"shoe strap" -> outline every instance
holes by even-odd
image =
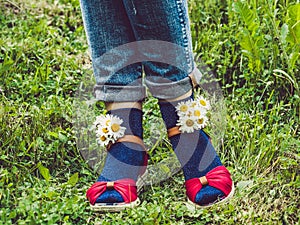
[[[168,136],[169,138],[179,134],[182,132],[180,131],[178,126],[174,126],[176,127],[173,127],[169,129],[168,128],[167,134],[168,132]]]
[[[147,149],[143,141],[140,137],[133,135],[124,135],[123,137],[119,138],[116,142],[116,143],[127,142],[134,143],[139,145],[143,147],[142,148],[146,151],[147,151]],[[112,145],[113,144],[109,144],[107,147],[108,152],[109,150]]]
[[[182,133],[180,132],[182,131],[180,131],[178,126],[174,126],[176,127],[173,127],[167,130],[168,136],[169,138]],[[203,130],[202,130],[208,137],[211,142],[211,137],[208,133]]]

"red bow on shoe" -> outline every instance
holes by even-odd
[[[227,197],[230,192],[231,192],[232,186],[232,179],[231,179],[229,171],[227,170],[225,166],[219,166],[209,171],[205,176],[198,178],[194,178],[190,179],[185,182],[186,192],[187,195],[190,200],[194,202],[197,194],[202,188],[203,186],[208,185],[216,188],[222,191]]]
[[[135,181],[131,179],[122,179],[112,182],[97,182],[92,185],[87,191],[86,196],[92,205],[94,205],[98,197],[108,189],[112,189],[112,188],[120,193],[120,194],[123,198],[126,204],[136,200],[137,198],[137,189]]]

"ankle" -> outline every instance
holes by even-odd
[[[179,118],[176,111],[176,106],[181,102],[191,99],[191,95],[187,97],[179,100],[173,101],[167,101],[165,100],[161,101],[161,99],[158,103],[160,108],[161,114],[167,129],[169,129],[175,127],[177,123]]]
[[[126,128],[125,133],[125,135],[133,135],[137,136],[142,139],[143,138],[142,119],[143,115],[142,110],[141,110],[137,108],[118,108],[108,111],[108,114],[111,114],[117,116],[121,119],[123,120],[122,126]]]
[[[108,151],[104,167],[98,180],[99,181],[113,180],[117,180],[125,178],[130,178],[136,180],[139,174],[140,168],[142,168],[144,163],[146,151],[145,152],[145,147],[142,141],[143,134],[142,123],[142,110],[135,108],[120,108],[116,109],[112,109],[107,113],[117,117],[122,120],[121,126],[126,128],[124,132],[124,136],[117,139],[115,143],[109,145],[107,149]]]
[[[118,109],[127,108],[127,109],[131,108],[135,108],[141,110],[142,110],[142,103],[140,102],[106,102],[105,105],[107,110],[109,111]]]

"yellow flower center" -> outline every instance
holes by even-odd
[[[201,99],[200,102],[200,103],[202,106],[206,106],[207,104],[205,100]]]
[[[106,122],[106,126],[108,126],[110,122],[110,120],[107,120]]]
[[[190,119],[188,119],[187,121],[186,119],[186,124],[188,127],[192,127],[194,125],[194,121]]]
[[[196,102],[194,102],[190,105],[193,107],[197,106],[196,105]]]
[[[118,124],[112,124],[111,128],[113,132],[118,132],[120,129],[120,125]]]
[[[204,120],[203,118],[199,118],[197,121],[198,124],[203,124]]]
[[[104,127],[105,128],[102,128],[103,133],[108,133],[108,129]]]
[[[182,112],[186,112],[188,110],[188,106],[187,105],[184,105],[180,106],[180,111]]]
[[[105,141],[106,139],[106,137],[105,136],[101,136],[100,139],[101,141]]]
[[[201,114],[202,113],[198,110],[195,110],[194,113],[195,116],[199,117]]]

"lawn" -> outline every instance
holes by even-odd
[[[179,171],[163,126],[156,99],[149,95],[145,100],[144,115],[144,138],[150,154],[149,178],[140,195],[142,202],[139,207],[116,213],[94,213],[89,207],[85,192],[97,177],[98,168],[93,160],[88,161],[82,155],[90,151],[83,149],[92,141],[88,138],[89,130],[78,131],[92,120],[94,116],[105,111],[102,102],[88,105],[83,101],[91,97],[87,91],[93,82],[90,59],[78,1],[74,0],[36,1],[0,0],[0,187],[0,224],[182,224],[300,224],[300,204],[299,200],[300,192],[300,50],[300,1],[251,0],[241,1],[189,0],[189,6],[195,57],[199,67],[215,78],[217,88],[222,97],[217,100],[220,104],[215,110],[214,126],[210,128],[221,159],[231,172],[236,188],[235,195],[228,203],[201,210],[192,207],[186,203],[183,174]],[[86,120],[78,126],[77,119],[82,119],[81,109]]]

